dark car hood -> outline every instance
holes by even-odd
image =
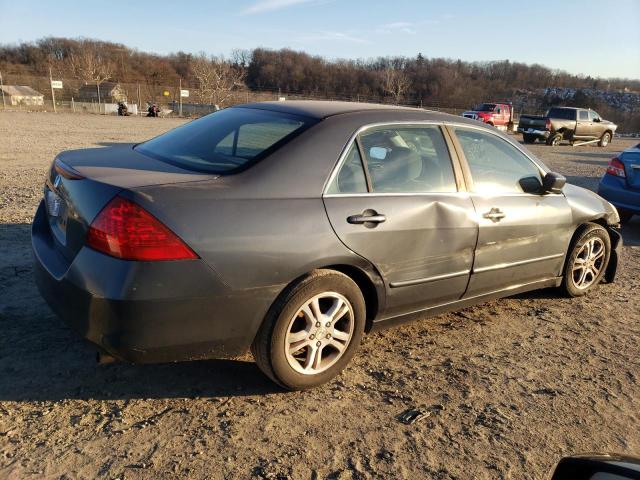
[[[122,144],[109,147],[66,151],[59,154],[58,159],[84,176],[103,183],[123,188],[130,188],[173,183],[180,183],[215,179],[219,176],[187,170],[144,155],[133,149],[134,144]]]

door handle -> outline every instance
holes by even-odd
[[[386,216],[383,214],[379,214],[375,213],[371,214],[366,214],[362,214],[352,215],[347,218],[347,222],[351,224],[361,224],[374,223],[372,224],[382,223],[386,221]]]
[[[495,223],[500,221],[500,220],[506,216],[499,208],[498,208],[493,207],[489,212],[483,214],[483,217],[490,220]]]

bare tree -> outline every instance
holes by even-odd
[[[408,75],[402,70],[394,68],[385,68],[382,73],[382,88],[384,92],[392,96],[396,104],[397,104],[411,85],[411,81]]]
[[[98,101],[100,101],[100,84],[109,79],[112,75],[115,69],[115,64],[103,55],[97,47],[89,42],[84,42],[69,55],[69,64],[72,74],[86,84],[95,83],[97,89]]]
[[[192,71],[199,84],[199,90],[198,94],[200,101],[221,106],[229,98],[236,87],[243,85],[243,80],[245,75],[244,70],[220,57],[208,57],[203,53],[193,59],[191,66]]]
[[[252,51],[248,49],[234,49],[231,54],[232,60],[235,66],[245,69],[249,66],[252,56]]]

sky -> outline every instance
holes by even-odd
[[[367,58],[398,55],[411,57],[421,53],[427,57],[442,57],[472,61],[506,60],[539,64],[577,74],[605,77],[640,78],[640,0],[531,0],[524,2],[513,0],[383,0],[192,0],[175,1],[151,0],[96,2],[89,0],[0,0],[0,43],[31,41],[46,36],[85,37],[117,42],[139,50],[164,54],[179,51],[229,55],[233,49],[270,48],[290,48],[330,58]]]

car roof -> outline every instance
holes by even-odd
[[[238,105],[232,108],[250,108],[274,111],[304,116],[319,119],[323,119],[327,117],[349,113],[379,111],[410,112],[423,112],[436,113],[421,109],[409,107],[368,103],[337,101],[288,100],[284,101],[280,101],[260,102]]]

